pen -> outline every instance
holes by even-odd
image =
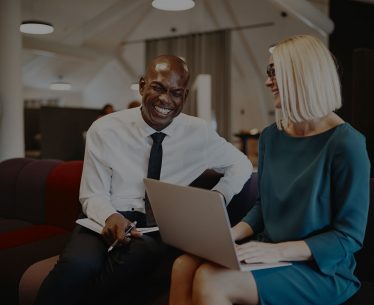
[[[133,221],[135,222],[130,223],[129,227],[125,230],[125,237],[129,236],[131,231],[136,227],[137,221]],[[109,252],[115,247],[119,240],[117,238],[108,249],[107,252]]]

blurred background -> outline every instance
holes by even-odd
[[[247,141],[256,141],[262,129],[274,121],[272,97],[264,85],[269,46],[290,35],[310,33],[321,38],[336,56],[342,78],[344,106],[340,111],[341,116],[366,134],[372,148],[372,120],[368,117],[373,107],[369,93],[372,78],[374,39],[374,1],[326,0],[196,0],[192,8],[181,11],[166,11],[153,7],[150,0],[0,0],[0,95],[0,159],[23,155],[40,158],[78,159],[83,158],[85,132],[106,104],[111,104],[114,111],[128,108],[131,102],[141,100],[136,85],[149,60],[158,54],[171,53],[183,57],[191,68],[192,77],[191,92],[185,112],[205,118],[223,136],[241,149],[249,156],[255,155]],[[43,22],[53,26],[53,32],[48,34],[26,34],[19,31],[19,24],[30,20]]]

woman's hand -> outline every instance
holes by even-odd
[[[300,240],[301,241],[291,241],[279,243],[268,243],[253,241],[240,245],[236,245],[236,251],[238,255],[239,260],[248,263],[272,263],[288,261],[303,261],[312,259],[312,254],[310,249],[304,241]]]
[[[261,242],[253,241],[240,245],[236,245],[236,250],[239,260],[245,263],[274,263],[284,261],[284,256],[283,258],[280,244],[265,243]]]

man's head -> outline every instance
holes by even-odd
[[[142,116],[147,124],[156,130],[160,131],[169,125],[172,121],[182,110],[188,94],[187,86],[189,79],[189,73],[186,63],[178,57],[170,55],[163,55],[155,58],[148,67],[145,76],[140,78],[139,85],[139,90],[142,97],[142,106],[141,110]]]

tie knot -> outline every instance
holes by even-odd
[[[153,142],[157,144],[161,144],[166,135],[167,134],[165,134],[161,132],[155,132],[157,133],[153,133],[151,136],[153,140]]]

